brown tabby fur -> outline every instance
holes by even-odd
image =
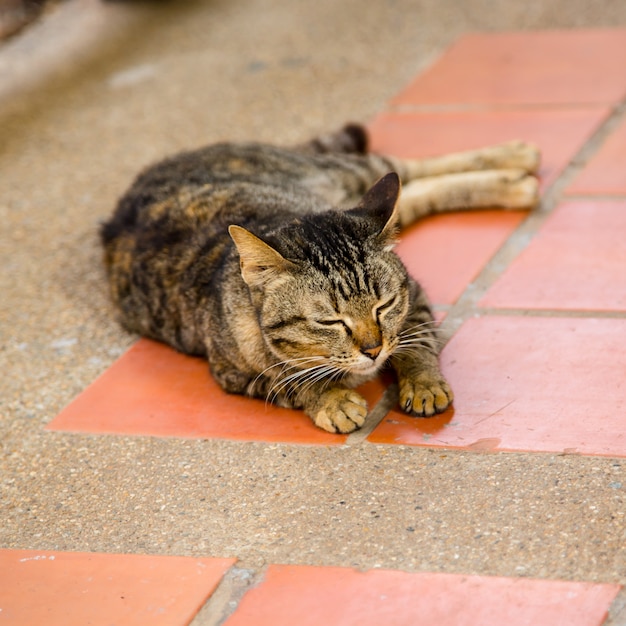
[[[428,299],[393,251],[397,228],[431,212],[483,206],[526,207],[537,202],[536,180],[527,174],[537,168],[537,149],[518,142],[419,162],[368,154],[365,129],[351,124],[339,132],[290,149],[257,144],[219,144],[175,156],[143,171],[120,202],[112,218],[101,229],[112,296],[127,329],[164,342],[185,353],[206,356],[213,376],[226,391],[268,399],[280,405],[301,408],[324,430],[347,433],[363,425],[367,410],[365,401],[353,388],[375,375],[388,362],[398,374],[401,407],[411,415],[430,416],[447,408],[454,395],[438,369],[438,340]]]

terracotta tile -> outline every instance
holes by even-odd
[[[80,432],[207,438],[337,445],[345,442],[345,436],[328,433],[314,426],[311,420],[300,411],[282,409],[261,401],[225,393],[210,376],[206,362],[202,359],[185,356],[161,344],[143,339],[135,345],[67,407],[48,425],[47,429]],[[360,390],[373,407],[384,391],[381,381],[373,381]]]
[[[535,109],[531,110],[467,111],[416,113],[382,113],[367,124],[372,137],[372,150],[381,153],[410,158],[419,158],[455,151],[479,148],[491,144],[516,139],[537,143],[542,152],[542,162],[540,173],[543,188],[551,184],[609,113],[609,109],[601,107],[574,110]]]
[[[598,103],[618,103],[626,94],[626,75],[623,70],[626,53],[626,29],[599,29],[595,30],[575,30],[495,33],[466,35],[449,48],[447,52],[391,102],[395,105],[439,105],[462,104],[500,105],[564,105]]]
[[[609,136],[596,155],[592,157],[590,161],[567,190],[568,193],[587,194],[626,194],[626,119],[621,125]]]
[[[480,303],[481,306],[510,308],[604,311],[626,311],[626,247],[623,242],[626,229],[626,200],[617,202],[588,200],[567,202],[558,207],[528,246],[486,294]]]
[[[486,316],[468,320],[444,348],[441,358],[442,369],[455,393],[454,407],[438,417],[430,419],[410,418],[396,409],[389,413],[368,439],[376,443],[395,443],[480,450],[504,450],[566,452],[602,455],[626,456],[626,433],[624,429],[624,413],[626,409],[626,388],[624,384],[626,353],[619,338],[626,337],[626,319],[559,318],[515,316]]]
[[[527,213],[519,211],[492,211],[488,210],[449,214],[430,217],[409,228],[404,232],[396,249],[412,276],[416,278],[425,290],[432,302],[438,304],[453,304],[507,238],[525,217]]]
[[[85,626],[107,626],[111,624],[122,624],[126,626],[182,626],[189,623],[216,587],[226,571],[235,563],[235,559],[228,559],[75,553],[27,550],[0,550],[0,623],[8,625]]]
[[[268,568],[264,581],[246,594],[234,614],[225,622],[225,626],[293,626],[317,626],[324,624],[335,626],[407,626],[413,624],[424,626],[499,626],[506,623],[510,626],[600,626],[611,603],[620,589],[619,585],[470,576],[375,570],[361,572],[346,568],[273,565]]]

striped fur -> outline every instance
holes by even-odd
[[[362,425],[366,414],[365,402],[352,388],[375,375],[388,362],[398,373],[401,407],[412,415],[432,415],[445,409],[453,399],[451,390],[439,372],[437,361],[438,346],[431,311],[423,292],[392,250],[398,216],[394,211],[400,190],[398,175],[387,173],[394,169],[407,176],[400,161],[366,153],[367,136],[361,127],[349,126],[338,133],[289,150],[257,144],[219,144],[164,160],[139,175],[101,231],[111,292],[123,324],[131,331],[162,341],[183,352],[207,357],[213,376],[226,391],[265,398],[280,405],[303,408],[320,427],[332,432],[349,432]]]

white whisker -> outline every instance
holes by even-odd
[[[320,370],[319,372],[315,372],[313,376],[310,376],[308,380],[297,390],[301,392],[305,392],[318,383],[322,382],[322,389],[325,389],[330,383],[341,375],[343,372],[332,365],[330,365],[324,370]]]
[[[281,374],[287,367],[296,367],[292,364],[302,365],[306,363],[315,361],[324,360],[324,357],[318,356],[306,356],[308,357],[303,357],[288,359],[274,364],[266,368],[260,373],[258,375],[253,382],[262,377],[268,372],[273,369],[282,366]]]
[[[299,369],[283,378],[277,378],[272,385],[268,392],[267,399],[271,402],[288,387],[294,385],[294,388],[288,391],[287,396],[289,398],[301,382],[307,382],[312,381],[312,385],[318,380],[322,379],[335,369],[331,366],[327,362],[304,369]],[[318,358],[323,359],[323,357]]]
[[[411,347],[422,347],[433,350],[433,347],[441,347],[443,343],[436,333],[435,322],[431,321],[409,327],[399,334],[399,340],[397,346],[398,349],[407,349]]]
[[[424,349],[430,352],[437,354],[438,350],[437,349],[442,343],[433,338],[426,339],[422,338],[418,338],[399,342],[393,354],[396,356],[403,353],[408,354],[414,353],[416,349]]]

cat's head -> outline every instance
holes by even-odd
[[[307,215],[260,239],[241,227],[231,225],[230,232],[240,255],[242,277],[249,287],[267,345],[279,361],[299,370],[310,370],[309,381],[319,378],[351,379],[355,381],[372,377],[395,350],[409,307],[409,293],[407,273],[402,263],[392,250],[396,235],[395,205],[401,187],[396,174],[389,174],[372,187],[354,209]]]

